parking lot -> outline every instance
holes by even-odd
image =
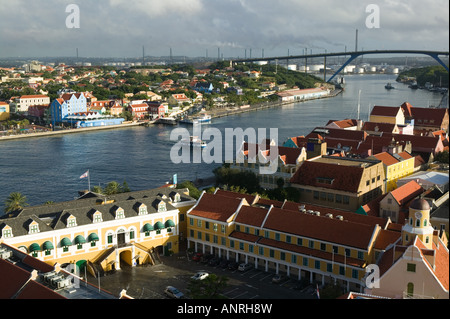
[[[168,286],[175,287],[187,296],[187,288],[192,276],[197,272],[202,271],[219,276],[226,276],[228,280],[227,286],[223,291],[223,295],[229,299],[316,299],[315,288],[307,284],[301,285],[298,280],[284,276],[276,284],[272,281],[275,275],[273,271],[266,272],[262,269],[255,269],[253,266],[244,271],[237,269],[230,269],[219,264],[215,265],[210,265],[201,260],[196,261],[192,260],[193,255],[189,256],[181,254],[168,257],[161,257],[162,263],[152,266],[127,267],[122,265],[122,269],[103,277],[99,280],[92,277],[88,278],[90,282],[118,296],[122,289],[126,289],[129,295],[137,299],[164,299],[168,298],[164,293],[164,289]]]

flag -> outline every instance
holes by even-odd
[[[79,179],[85,178],[89,176],[89,171],[87,171],[79,177],[81,178]]]
[[[317,283],[316,285],[316,292],[318,299],[320,299],[319,288]]]

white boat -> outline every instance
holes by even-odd
[[[182,145],[187,145],[191,147],[197,147],[204,148],[207,146],[206,142],[202,141],[202,140],[195,136],[190,136],[190,138],[188,139],[182,139],[181,142]]]
[[[186,118],[184,118],[180,120],[179,123],[188,124],[197,124],[199,123],[198,120],[194,119]]]
[[[194,117],[193,120],[198,122],[199,123],[204,123],[211,122],[211,116],[205,113],[203,114],[200,115],[202,116]]]

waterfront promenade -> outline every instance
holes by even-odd
[[[28,133],[24,133],[13,135],[0,136],[0,141],[5,140],[12,140],[16,139],[36,137],[51,136],[66,134],[78,133],[94,131],[111,129],[124,128],[143,125],[147,122],[132,122],[130,123],[123,123],[119,125],[99,126],[95,127],[81,128],[75,128],[44,132]]]

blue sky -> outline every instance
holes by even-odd
[[[355,29],[359,30],[359,49],[404,49],[449,50],[449,0],[341,0],[159,0],[0,0],[0,57],[65,56],[75,56],[77,47],[81,57],[141,57],[143,45],[147,56],[169,55],[171,47],[173,55],[217,57],[219,47],[224,57],[244,57],[246,49],[248,56],[260,57],[264,48],[264,56],[287,55],[288,51],[292,55],[302,54],[305,48],[314,52],[343,52],[345,48],[349,51],[355,49]],[[65,12],[68,4],[76,4],[80,10],[80,28],[67,28],[66,20],[70,13]],[[379,9],[379,28],[368,28],[365,23],[368,17],[375,12],[365,12],[369,4],[375,4]]]

